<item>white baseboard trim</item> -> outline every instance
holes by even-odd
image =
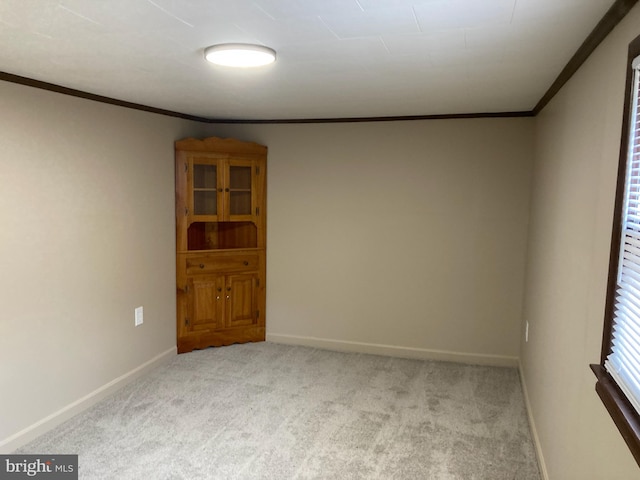
[[[323,349],[350,352],[419,359],[445,361],[460,363],[508,367],[518,367],[519,363],[518,357],[457,352],[377,344],[301,336],[267,333],[266,338],[267,342],[314,347]]]
[[[7,438],[0,441],[0,454],[8,454],[81,412],[87,409],[126,385],[157,367],[167,362],[177,355],[177,347],[172,347],[132,370],[126,373],[57,411]]]
[[[521,362],[520,361],[518,366],[521,383],[529,424],[533,439],[540,473],[543,480],[549,480],[549,477],[540,442],[536,427],[535,421],[533,415],[525,379]]]

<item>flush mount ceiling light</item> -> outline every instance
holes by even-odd
[[[263,46],[250,44],[232,43],[214,45],[206,48],[204,52],[206,59],[210,62],[219,65],[234,67],[256,67],[266,65],[274,62],[276,58],[276,53],[273,49]]]

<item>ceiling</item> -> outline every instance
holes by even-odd
[[[615,0],[4,0],[0,1],[0,71],[124,101],[206,118],[259,120],[407,116],[531,111]],[[238,70],[215,66],[203,60],[203,49],[211,44],[232,42],[259,43],[277,50],[278,60],[270,66]]]

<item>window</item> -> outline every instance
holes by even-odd
[[[602,347],[600,364],[591,366],[597,378],[596,390],[640,466],[640,36],[629,45],[629,54],[622,138],[618,171],[618,178],[612,235],[608,284]]]

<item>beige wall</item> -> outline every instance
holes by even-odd
[[[530,341],[522,344],[522,365],[537,432],[549,478],[555,480],[626,480],[640,477],[638,468],[594,390],[595,378],[589,368],[589,363],[599,363],[610,239],[623,106],[627,45],[640,31],[640,8],[635,7],[578,72],[536,119],[536,151],[524,317],[530,328]]]
[[[253,140],[268,145],[268,260],[267,339],[394,354],[483,361],[497,363],[518,357],[533,135],[533,118],[295,125],[212,125],[211,134]]]
[[[0,81],[0,189],[0,249],[0,443],[156,357],[175,348],[175,294],[173,160],[173,140],[201,129],[191,122],[105,105]],[[144,306],[145,323],[134,329],[134,307]]]
[[[0,81],[0,115],[2,144],[0,218],[2,316],[0,326],[0,413],[0,447],[7,450],[23,432],[151,361],[172,354],[175,343],[175,295],[173,184],[173,140],[186,136],[228,135],[264,143],[270,147],[268,182],[268,335],[275,340],[301,342],[311,336],[327,346],[384,346],[383,353],[456,356],[490,362],[513,361],[518,357],[533,130],[533,119],[460,120],[327,125],[206,125],[119,108]],[[133,309],[141,304],[146,309],[144,326],[133,327]]]

